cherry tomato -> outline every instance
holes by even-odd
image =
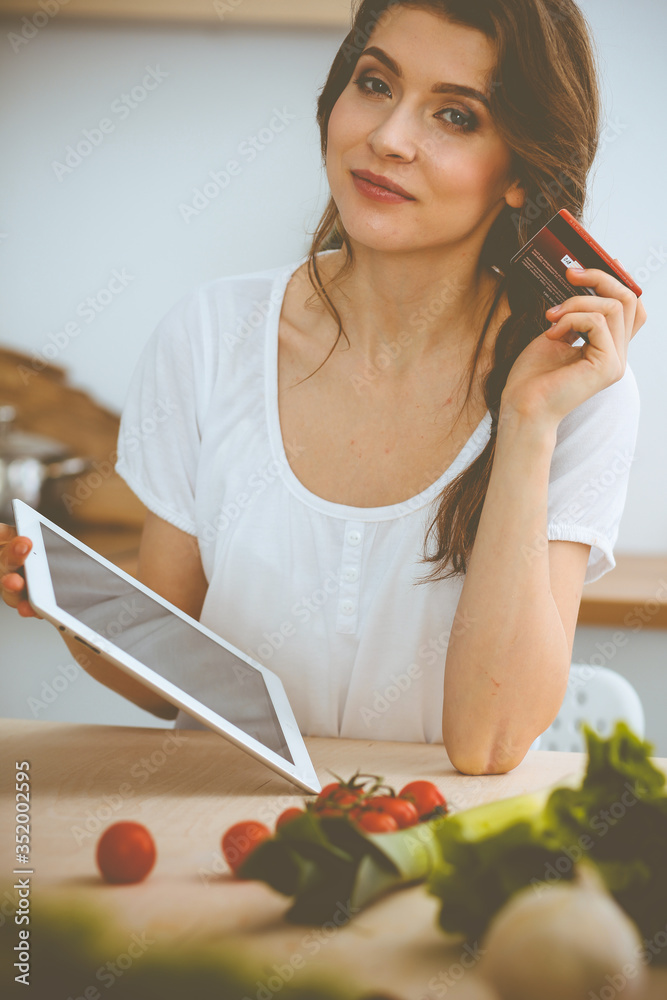
[[[395,819],[399,829],[403,829],[419,823],[419,815],[416,805],[411,801],[397,796],[383,795],[369,798],[365,804],[369,809],[387,814]]]
[[[318,795],[315,804],[315,808],[319,810],[322,806],[341,805],[349,805],[354,803],[363,793],[363,789],[350,787],[344,784],[334,782],[325,786]]]
[[[374,810],[371,810],[360,815],[356,821],[361,828],[368,832],[392,832],[398,830],[398,825],[395,819],[387,813]]]
[[[318,794],[317,797],[317,801],[321,801],[328,798],[329,795],[341,787],[340,783],[336,782],[332,782],[324,786]]]
[[[426,780],[416,780],[405,785],[399,793],[399,797],[408,799],[414,803],[420,818],[433,812],[439,806],[443,807],[442,811],[446,813],[446,800],[434,783]]]
[[[319,815],[342,815],[346,810],[340,807],[352,806],[364,793],[362,788],[348,786],[344,784],[331,783],[322,789],[313,805],[314,811]]]
[[[276,821],[276,829],[277,829],[284,824],[289,822],[296,817],[303,814],[303,810],[296,807],[291,807],[282,812]]]
[[[107,828],[98,841],[96,855],[97,864],[104,879],[111,884],[130,884],[142,881],[152,869],[156,859],[156,847],[150,832],[140,823],[129,821],[118,822]]]
[[[260,843],[271,838],[271,831],[263,824],[256,821],[243,821],[234,825],[226,831],[222,838],[222,852],[231,870],[235,873],[244,861]]]

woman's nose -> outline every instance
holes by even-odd
[[[405,108],[397,107],[385,116],[382,121],[369,135],[369,142],[375,153],[380,157],[393,155],[409,161],[413,159],[417,148],[416,137],[416,125],[413,115]]]

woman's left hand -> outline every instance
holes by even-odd
[[[547,311],[546,316],[555,325],[531,342],[517,358],[510,372],[500,400],[504,408],[530,418],[557,425],[563,417],[592,396],[621,379],[625,372],[629,343],[646,321],[646,311],[640,299],[616,278],[599,269],[580,270],[568,268],[567,277],[569,283],[593,288],[597,295],[572,296],[560,306]],[[587,332],[588,342],[576,347],[571,346],[581,337],[581,331]]]

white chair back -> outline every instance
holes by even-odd
[[[530,749],[585,752],[586,744],[581,728],[582,722],[586,722],[602,737],[610,737],[617,720],[624,720],[635,734],[643,739],[645,734],[645,719],[643,707],[638,694],[630,682],[615,671],[605,667],[572,663],[566,692],[560,711],[550,727],[536,740]]]

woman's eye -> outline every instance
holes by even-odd
[[[444,123],[451,125],[452,127],[466,131],[473,131],[477,124],[474,114],[464,112],[456,108],[448,108],[439,113],[445,115],[450,114],[454,116],[454,120],[449,121]]]
[[[477,125],[477,120],[473,112],[465,112],[454,107],[444,109],[438,113],[439,116],[452,115],[454,120],[441,119],[444,125],[455,131],[466,132],[473,132]],[[368,73],[363,73],[352,82],[364,94],[375,96],[386,96],[386,92],[379,92],[372,86],[368,88],[367,84],[376,84],[384,88],[390,93],[389,87],[383,80]]]
[[[377,93],[377,92],[366,87],[365,84],[369,82],[381,84],[383,86],[387,87],[387,85],[379,78],[366,74],[361,74],[354,82],[358,89],[367,93]]]

